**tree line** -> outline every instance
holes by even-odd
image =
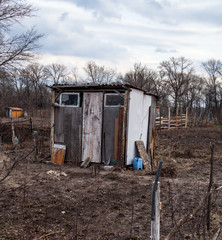
[[[222,64],[220,60],[211,59],[205,62],[201,63],[202,74],[198,74],[191,60],[184,57],[173,57],[165,61],[160,62],[159,66],[155,70],[144,64],[136,63],[126,73],[122,74],[116,70],[105,66],[96,64],[94,61],[89,61],[84,68],[84,77],[78,74],[78,69],[74,68],[69,71],[66,65],[55,63],[45,66],[38,63],[31,63],[35,57],[34,51],[39,47],[38,43],[42,36],[33,27],[19,34],[13,34],[12,27],[19,23],[20,24],[24,18],[31,17],[37,11],[32,6],[25,1],[11,0],[1,0],[0,3],[0,114],[4,116],[5,107],[12,106],[24,107],[28,112],[32,109],[40,109],[49,108],[50,104],[50,92],[46,85],[63,83],[82,84],[90,83],[95,84],[108,84],[113,83],[128,84],[159,96],[159,105],[166,106],[172,106],[175,110],[177,107],[204,108],[220,121],[222,102],[222,87],[221,83],[222,69]]]
[[[129,84],[135,87],[154,94],[158,95],[160,99],[160,105],[167,106],[188,108],[194,108],[196,107],[208,109],[214,114],[219,113],[222,106],[222,85],[221,81],[222,71],[222,64],[220,60],[211,59],[201,64],[203,74],[197,74],[192,61],[183,57],[173,57],[168,60],[161,62],[156,70],[150,68],[146,65],[139,63],[135,63],[132,68],[124,74],[119,73],[114,69],[99,65],[92,61],[87,62],[84,68],[84,77],[78,74],[78,68],[73,68],[70,72],[65,65],[56,63],[45,66],[38,63],[33,63],[28,65],[24,68],[0,69],[0,81],[1,89],[0,94],[1,104],[1,108],[11,105],[18,105],[27,109],[31,108],[47,108],[50,104],[50,92],[46,85],[59,84],[112,84],[116,83],[121,84]]]

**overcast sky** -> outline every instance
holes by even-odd
[[[34,7],[38,8],[37,16],[26,20],[23,26],[29,26],[36,25],[37,30],[45,35],[41,42],[42,47],[39,51],[41,55],[39,61],[44,64],[49,64],[53,62],[65,64],[70,68],[75,67],[82,68],[88,60],[93,60],[97,63],[112,67],[123,73],[131,68],[135,62],[140,62],[146,64],[150,67],[155,69],[161,61],[166,60],[173,56],[178,57],[183,56],[192,60],[197,65],[201,62],[212,58],[221,59],[222,29],[222,13],[221,15],[222,4],[222,0],[37,0],[28,0]]]

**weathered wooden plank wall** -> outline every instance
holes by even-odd
[[[65,107],[64,110],[64,135],[65,143],[67,147],[67,151],[66,160],[72,161],[73,162],[77,164],[81,161],[81,136],[82,116],[82,109],[80,108],[75,108]]]
[[[55,107],[54,110],[55,120],[53,121],[55,121],[54,125],[55,137],[55,143],[64,143],[64,126],[63,128],[64,122],[64,107]]]
[[[67,151],[66,152],[66,161],[70,161],[74,163],[74,164],[78,164],[81,160],[81,140],[82,118],[82,108],[76,107],[56,107],[55,110],[55,123],[54,127],[55,131],[55,143],[62,143],[67,146],[66,147]]]
[[[101,140],[102,134],[102,124],[103,102],[103,93],[101,92],[85,92],[83,95],[83,122],[82,143],[82,161],[89,157],[91,160],[91,162],[100,163],[101,161],[101,148],[102,138]]]

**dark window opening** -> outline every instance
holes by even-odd
[[[124,104],[124,96],[122,96],[118,94],[106,94],[105,97],[105,106],[123,106]]]
[[[78,99],[79,101],[79,95],[77,94],[71,94],[63,93],[61,96],[61,105],[72,106],[78,106],[79,104]]]

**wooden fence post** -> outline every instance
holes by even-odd
[[[160,238],[160,183],[158,182],[156,191],[155,192],[155,215],[153,219],[151,219],[151,240],[159,240]],[[153,189],[155,184],[153,181]]]
[[[171,117],[170,106],[168,109],[168,127],[170,130],[171,124]]]
[[[160,187],[159,178],[162,166],[163,161],[160,161],[157,171],[156,175],[155,180],[153,183],[152,194],[152,201],[151,220],[151,237],[150,235],[151,240],[159,240],[160,238]]]
[[[0,135],[0,156],[1,158],[2,150],[2,137]]]
[[[188,123],[188,106],[186,109],[186,117],[185,126],[187,129]]]
[[[178,108],[176,108],[176,130],[178,127]]]
[[[50,143],[51,156],[52,154],[53,147],[54,141],[54,107],[55,95],[55,91],[53,91],[51,92],[52,96],[51,111],[51,131],[50,136],[51,134],[50,138],[51,144]]]
[[[14,147],[15,145],[15,134],[14,127],[13,118],[11,118],[11,122],[12,136],[12,143]]]
[[[31,134],[33,131],[33,124],[32,117],[30,117],[30,124]]]
[[[181,117],[180,115],[181,119],[181,124],[180,128],[184,128],[183,127],[182,114],[182,106],[181,109]]]
[[[38,160],[38,139],[37,141],[38,134],[37,136],[38,132],[37,131],[33,131],[33,143],[35,151],[35,160]]]

